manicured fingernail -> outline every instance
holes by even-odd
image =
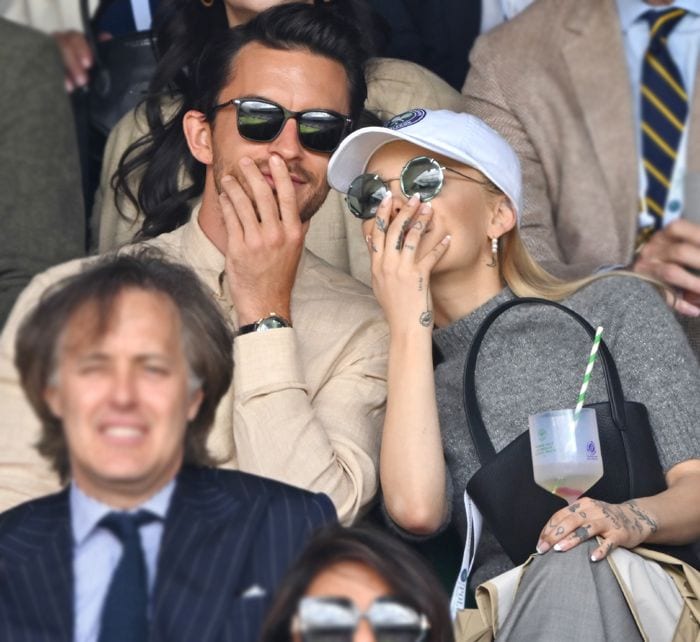
[[[543,554],[547,552],[550,548],[550,545],[546,542],[542,540],[539,540],[536,546],[536,550],[538,554]]]
[[[558,552],[561,552],[563,549],[560,543],[558,543],[553,546],[553,549]]]
[[[441,242],[445,245],[447,245],[449,244],[451,240],[451,236],[450,235],[446,235]]]
[[[410,203],[408,204],[414,205],[421,200],[418,194],[415,194],[411,196],[408,202]]]
[[[392,200],[393,196],[391,191],[387,190],[384,196],[381,201],[381,205],[385,205],[387,203]]]
[[[270,163],[277,166],[281,166],[283,163],[282,159],[278,156],[274,154],[270,156]]]
[[[590,558],[591,562],[596,562],[598,561],[598,557],[594,554],[592,554]]]
[[[247,157],[242,157],[239,162],[239,164],[245,166],[249,166],[253,164],[253,160]],[[272,156],[271,159],[272,161]]]
[[[422,204],[419,211],[420,214],[425,215],[431,213],[432,209],[432,206],[430,202],[427,202]]]

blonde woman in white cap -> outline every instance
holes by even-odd
[[[700,369],[679,327],[658,292],[648,284],[626,275],[567,283],[552,278],[531,259],[517,232],[522,190],[518,159],[508,144],[480,120],[467,114],[417,109],[390,120],[386,127],[363,128],[345,139],[330,161],[328,177],[332,187],[347,194],[350,211],[362,219],[371,260],[373,289],[384,310],[391,329],[388,399],[379,470],[386,512],[398,529],[419,537],[435,533],[453,519],[463,538],[475,524],[467,519],[463,495],[466,482],[481,467],[465,421],[462,380],[465,360],[475,331],[491,310],[516,297],[531,296],[560,301],[595,325],[605,326],[605,341],[615,359],[626,399],[645,403],[668,490],[616,505],[584,498],[539,525],[538,552],[559,551],[537,557],[528,568],[520,590],[528,609],[516,603],[501,633],[509,639],[637,639],[645,623],[633,618],[607,564],[599,564],[612,550],[647,543],[682,544],[700,539]],[[529,413],[573,406],[591,340],[566,314],[542,305],[520,305],[496,320],[481,345],[476,372],[476,396],[489,437],[498,452],[527,429]],[[486,523],[472,562],[469,585],[474,586],[514,567]],[[607,401],[602,373],[594,373],[586,403]],[[530,598],[540,582],[546,582],[546,608],[533,610]],[[679,593],[671,586],[673,626],[681,613]],[[434,346],[440,358],[433,372]]]

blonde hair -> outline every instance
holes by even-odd
[[[574,280],[565,280],[554,276],[539,265],[531,255],[523,243],[517,223],[514,227],[500,238],[501,248],[498,265],[502,278],[514,294],[519,297],[534,297],[557,301],[565,299],[584,287],[603,278],[627,276],[645,281],[655,286],[662,296],[670,291],[663,283],[652,278],[625,270],[610,270]],[[482,174],[484,181],[483,185],[486,191],[493,195],[508,198],[500,188]]]

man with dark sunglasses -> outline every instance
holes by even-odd
[[[302,249],[309,220],[329,192],[325,175],[331,151],[357,122],[365,100],[364,55],[356,29],[327,7],[292,4],[271,9],[243,26],[226,32],[206,50],[190,77],[198,97],[182,122],[189,149],[206,179],[203,195],[174,231],[148,240],[148,244],[161,248],[169,259],[193,267],[237,331],[233,350],[236,367],[233,383],[222,401],[208,443],[210,452],[226,465],[326,494],[333,500],[342,522],[349,523],[376,493],[378,448],[386,395],[387,328],[370,290]],[[21,298],[0,341],[0,508],[56,489],[55,483],[32,449],[39,428],[19,390],[12,346],[18,323],[49,283],[80,268],[76,261],[39,276]]]

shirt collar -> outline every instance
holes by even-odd
[[[89,496],[79,488],[75,481],[71,481],[69,492],[69,500],[71,515],[71,522],[74,544],[79,547],[95,528],[100,520],[108,513],[115,509]],[[175,487],[176,482],[173,478],[169,483],[142,504],[128,511],[133,513],[144,508],[164,521]]]
[[[201,201],[193,207],[189,221],[182,226],[182,243],[184,259],[184,263],[193,269],[201,280],[207,286],[230,316],[235,319],[236,314],[232,304],[228,283],[225,277],[225,257],[203,231],[198,220],[201,207]],[[294,287],[296,289],[300,275],[304,273],[306,261],[307,250],[303,249],[297,269]]]
[[[648,10],[653,9],[660,11],[675,8],[681,8],[693,14],[698,14],[697,0],[676,0],[667,6],[659,7],[654,7],[641,0],[616,0],[621,28],[623,33],[627,32],[632,25]]]

